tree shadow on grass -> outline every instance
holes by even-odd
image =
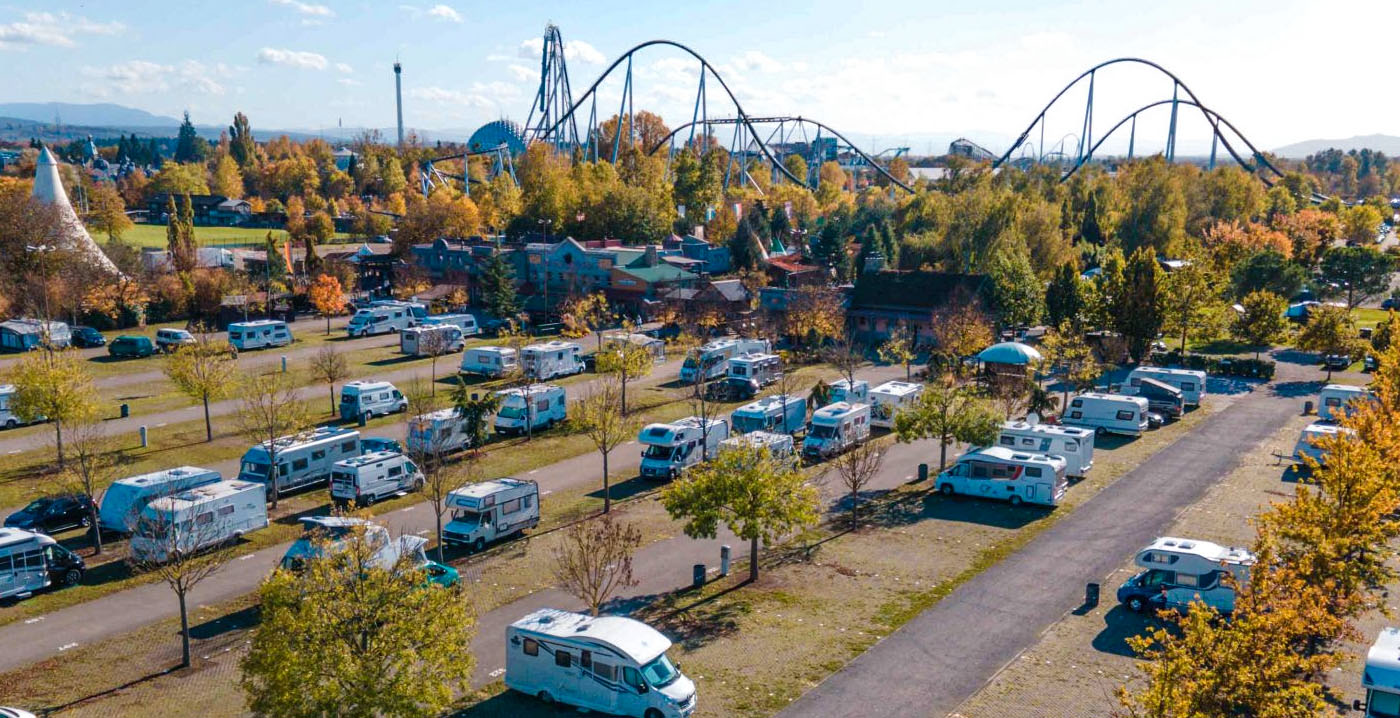
[[[656,490],[664,486],[666,482],[639,476],[634,476],[619,482],[615,476],[612,480],[610,490],[612,500],[617,501],[630,498],[647,492]],[[586,495],[591,498],[602,499],[604,495],[602,486]]]
[[[1297,398],[1314,396],[1322,388],[1323,382],[1319,380],[1312,381],[1294,381],[1277,383],[1270,385],[1270,390],[1274,396],[1286,398]]]
[[[367,366],[381,367],[385,367],[412,362],[417,360],[421,357],[410,355],[403,355],[367,362]]]
[[[190,635],[193,640],[204,641],[223,636],[231,632],[248,629],[256,625],[260,619],[260,607],[255,605],[190,627]]]
[[[948,497],[930,493],[916,500],[877,504],[875,510],[862,512],[862,523],[881,528],[892,528],[910,525],[930,520],[970,523],[1006,529],[1019,529],[1044,517],[1049,511],[1050,507],[1015,506],[999,501],[956,496]]]
[[[1126,642],[1128,638],[1142,634],[1156,624],[1155,620],[1150,613],[1138,614],[1121,605],[1116,605],[1103,616],[1104,626],[1091,642],[1092,647],[1099,652],[1132,658],[1137,657]]]
[[[1293,364],[1307,366],[1317,365],[1320,361],[1317,354],[1309,352],[1304,352],[1293,349],[1280,349],[1269,354],[1275,361]]]
[[[745,581],[739,581],[714,593],[697,599],[693,590],[686,590],[635,597],[631,599],[611,601],[602,608],[605,613],[622,613],[642,621],[661,631],[688,650],[693,650],[738,632],[740,619],[751,612],[752,606],[745,593],[735,593],[749,584]]]

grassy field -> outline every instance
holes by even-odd
[[[196,226],[195,231],[196,241],[202,246],[237,245],[250,244],[261,245],[265,240],[268,229],[235,227],[212,227]],[[150,247],[164,249],[167,245],[166,226],[162,224],[136,224],[133,228],[124,233],[122,237],[125,241],[138,247]],[[349,239],[350,235],[338,232],[335,236],[337,240]],[[286,238],[285,232],[278,230],[272,230],[281,240]],[[94,238],[105,242],[105,236],[94,232]]]

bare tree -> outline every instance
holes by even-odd
[[[841,372],[842,377],[848,381],[848,385],[854,387],[856,371],[866,360],[863,347],[855,342],[848,334],[844,334],[825,346],[821,351],[821,358]]]
[[[277,439],[303,430],[309,423],[306,408],[301,401],[296,387],[286,374],[278,373],[252,377],[240,388],[241,400],[238,417],[239,432],[246,438],[265,447],[269,462],[267,473],[268,494],[273,508],[277,507],[280,494],[278,483]]]
[[[407,444],[409,453],[423,474],[422,493],[432,509],[435,519],[435,536],[439,562],[444,560],[444,544],[442,536],[443,518],[447,511],[446,501],[450,492],[463,485],[477,481],[480,469],[476,454],[468,454],[464,462],[453,468],[445,461],[447,432],[429,430],[423,435],[427,441],[414,441]],[[430,393],[421,387],[421,379],[414,379],[409,385],[406,394],[409,399],[409,415],[414,417],[429,413],[437,408]]]
[[[430,357],[430,365],[431,391],[435,396],[436,386],[436,364],[440,356],[448,354],[451,350],[451,346],[445,331],[434,329],[419,335],[419,353]]]
[[[861,492],[875,477],[882,467],[884,454],[880,446],[873,442],[865,442],[841,454],[832,460],[831,466],[849,493],[851,503],[850,510],[851,529],[856,528],[858,521],[858,510]]]
[[[617,522],[612,514],[605,514],[599,518],[574,524],[565,530],[562,541],[553,551],[555,563],[554,575],[561,588],[584,602],[594,616],[598,615],[602,606],[620,589],[638,585],[633,575],[633,555],[642,543],[641,532],[634,524]]]
[[[86,521],[91,531],[94,554],[100,554],[102,550],[96,495],[98,489],[109,484],[117,472],[117,451],[111,440],[106,436],[105,427],[101,420],[88,420],[70,426],[69,443],[69,460],[64,476],[66,487],[72,493],[81,493],[91,500],[90,515]]]
[[[346,379],[349,375],[348,364],[344,356],[339,353],[334,346],[327,344],[321,347],[312,358],[310,366],[312,378],[328,385],[329,390],[332,416],[337,413],[336,390],[336,384]]]
[[[635,422],[630,422],[622,411],[618,382],[605,379],[598,388],[578,402],[574,410],[574,422],[579,428],[594,444],[602,456],[603,468],[604,514],[610,512],[611,496],[609,473],[609,455],[611,451],[634,435],[637,429]]]

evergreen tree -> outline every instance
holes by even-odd
[[[183,164],[202,161],[206,155],[207,143],[199,137],[192,123],[189,113],[185,111],[183,121],[179,128],[176,148],[174,157],[176,161]]]
[[[734,267],[743,270],[753,269],[759,266],[761,256],[756,245],[757,239],[747,219],[740,221],[728,243]]]
[[[515,316],[520,310],[515,287],[515,280],[511,267],[500,253],[494,253],[482,268],[481,283],[487,307],[498,318],[503,319]]]
[[[1100,223],[1098,205],[1097,192],[1090,192],[1086,204],[1079,232],[1080,238],[1085,241],[1098,246],[1104,245],[1107,239]]]
[[[791,239],[790,235],[792,228],[791,222],[785,209],[779,208],[773,212],[769,227],[771,237],[779,239],[786,245]]]
[[[251,165],[256,156],[255,146],[248,118],[241,111],[235,114],[233,123],[229,129],[230,144],[229,149],[230,156],[236,161],[240,169],[246,169]]]
[[[1052,326],[1058,327],[1067,322],[1076,327],[1082,322],[1085,308],[1085,302],[1078,272],[1072,262],[1066,262],[1058,268],[1046,291],[1046,311],[1048,323]]]
[[[1117,302],[1115,316],[1117,328],[1128,341],[1130,353],[1134,358],[1141,359],[1148,345],[1160,332],[1163,321],[1159,292],[1160,269],[1151,247],[1141,245],[1129,258],[1126,267],[1121,299]]]

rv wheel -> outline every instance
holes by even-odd
[[[13,429],[18,425],[16,420],[12,418],[13,419],[8,419],[5,423],[5,429]]]
[[[1104,427],[1095,427],[1095,433],[1096,437],[1103,437],[1107,433]]]
[[[954,489],[952,485],[948,483],[944,483],[939,488],[939,492],[944,496],[952,496],[954,492]]]
[[[1133,596],[1127,600],[1127,607],[1132,611],[1136,613],[1140,613],[1144,611],[1146,603],[1142,596]]]
[[[555,701],[551,693],[547,691],[540,691],[537,695],[538,699],[543,702],[547,704],[553,704]]]
[[[649,708],[644,715],[644,718],[664,718],[663,714],[657,709],[653,708]]]
[[[75,568],[71,568],[64,572],[62,579],[63,586],[68,587],[72,587],[78,585],[82,577],[81,571]]]
[[[484,550],[485,544],[484,537],[478,537],[473,543],[473,551],[478,553]]]
[[[1014,507],[1018,507],[1022,505],[1023,501],[1021,497],[1017,495],[1010,496],[1010,504]]]

